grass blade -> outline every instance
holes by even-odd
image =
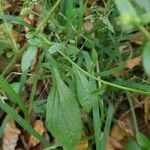
[[[27,27],[32,31],[36,30],[34,28],[34,27],[29,24],[21,19],[21,18],[9,15],[1,14],[0,17],[0,19],[8,21],[12,21],[13,23],[22,25]]]
[[[3,89],[10,99],[11,100],[15,103],[17,103],[19,107],[20,107],[24,114],[25,118],[27,117],[27,110],[25,104],[24,105],[23,101],[19,96],[12,88],[6,80],[1,76],[0,77],[0,87]]]
[[[29,123],[25,120],[14,111],[7,103],[3,102],[4,101],[0,99],[0,108],[6,112],[8,115],[9,113],[10,118],[14,119],[17,123],[21,126],[29,133],[35,137],[44,144],[45,147],[51,146],[49,142],[43,137],[32,128],[30,124],[27,124]]]
[[[106,143],[107,141],[108,136],[109,138],[109,133],[111,126],[112,119],[113,115],[113,106],[110,101],[109,104],[108,108],[106,121],[104,131],[104,133],[103,140],[102,145],[103,143],[102,148],[105,150]]]

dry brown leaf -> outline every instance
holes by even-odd
[[[128,62],[125,68],[128,69],[132,69],[136,66],[138,66],[141,62],[143,58],[142,56],[137,56],[139,57],[134,58],[129,61]]]
[[[88,150],[88,144],[89,146],[88,142],[88,138],[87,140],[85,132],[82,131],[81,134],[81,136],[85,138],[85,140],[81,140],[77,146],[77,150]]]
[[[144,34],[141,32],[136,32],[138,33],[134,33],[134,34],[130,41],[133,43],[135,43],[135,44],[139,45],[143,44],[144,40]]]
[[[4,132],[2,141],[4,142],[2,144],[3,150],[14,150],[16,146],[18,139],[20,132],[21,134],[20,130],[16,127],[14,120],[11,119],[7,124],[5,129]]]
[[[95,2],[95,0],[88,0],[88,4],[91,5],[93,5]]]
[[[124,148],[124,143],[127,138],[134,138],[135,134],[135,129],[133,125],[132,115],[131,111],[126,111],[125,113],[121,115],[116,124],[112,127],[109,138],[108,138],[106,146],[106,150],[117,150],[115,149],[123,150]],[[144,134],[149,137],[150,133],[149,124],[146,124],[144,118],[144,110],[141,106],[137,106],[136,108],[135,106],[135,111],[137,122],[138,127],[139,131],[143,133]],[[145,113],[148,112],[150,111],[146,111]]]
[[[144,118],[146,123],[148,124],[150,120],[150,97],[146,97],[148,98],[145,98],[144,103]]]
[[[86,140],[87,141],[82,141],[78,144],[77,149],[78,150],[88,150],[88,141]]]
[[[130,114],[131,113],[127,112],[123,114],[118,120],[116,124],[112,127],[109,138],[108,139],[106,146],[106,150],[114,150],[118,149],[123,150],[124,146],[124,142],[123,144],[124,139],[129,138],[134,137],[134,130],[133,125]]]
[[[31,25],[33,24],[33,21],[28,17],[30,16],[25,16],[23,19],[24,21]],[[29,28],[28,27],[24,27],[24,31],[27,32],[29,31]]]
[[[123,149],[123,145],[122,140],[123,142],[124,138],[129,137],[133,137],[134,135],[132,128],[128,127],[128,125],[121,121],[117,121],[119,122],[115,125],[114,125],[112,129],[106,145],[106,149],[109,150]]]
[[[34,124],[34,129],[41,135],[43,135],[44,131],[45,131],[43,121],[41,120],[36,120]],[[40,141],[35,138],[35,137],[31,135],[29,138],[29,140],[28,144],[29,148],[35,147],[38,143],[39,144]]]
[[[12,32],[13,38],[16,42],[20,42],[24,40],[24,38],[23,34],[20,33],[15,30],[12,31],[13,33]]]
[[[93,23],[89,22],[91,21],[86,21],[84,24],[84,29],[87,31],[91,31],[93,28]]]

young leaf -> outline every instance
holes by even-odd
[[[143,55],[143,63],[145,71],[149,76],[150,74],[150,63],[149,65],[150,59],[150,42],[149,42],[145,45]]]
[[[21,68],[23,72],[27,70],[31,65],[37,53],[37,47],[34,46],[30,46],[24,54],[22,58],[21,64]]]
[[[54,43],[54,45],[49,48],[49,52],[52,54],[63,49],[64,49],[64,44],[58,43]]]
[[[22,25],[27,27],[32,31],[36,30],[34,28],[34,27],[29,24],[21,19],[21,18],[9,15],[1,14],[0,17],[0,19],[8,21],[12,21],[13,23]]]
[[[93,90],[90,88],[92,87],[91,83],[84,74],[80,72],[77,68],[74,68],[74,71],[76,80],[77,92],[79,101],[82,106],[85,110],[89,112],[91,109],[93,105],[96,100],[96,98],[92,93]]]
[[[146,136],[139,132],[136,134],[136,137],[138,144],[142,147],[147,149],[150,148],[150,141]]]
[[[81,119],[81,117],[78,105],[73,93],[72,92],[68,87],[61,79],[57,69],[55,67],[53,70],[53,77],[54,81],[53,86],[50,93],[48,97],[46,108],[46,121],[48,130],[52,133],[55,138],[61,143],[63,147],[69,150],[70,149],[74,150],[76,146],[80,139],[81,123],[80,117]]]

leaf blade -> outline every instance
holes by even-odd
[[[80,121],[81,116],[80,115],[80,111],[78,107],[78,105],[71,91],[63,81],[62,81],[58,72],[57,69],[54,69],[53,73],[54,79],[54,84],[48,97],[48,101],[46,107],[46,121],[48,130],[52,133],[55,138],[61,143],[64,148],[69,149],[75,149],[76,146],[80,139],[81,123],[81,119]]]
[[[143,64],[145,71],[149,76],[150,74],[150,67],[149,63],[150,57],[150,42],[149,42],[145,45],[143,55]]]
[[[25,117],[27,117],[27,110],[25,106],[25,105],[22,100],[19,96],[13,89],[5,79],[1,76],[0,77],[0,86],[6,93],[10,98],[10,100],[11,100],[16,103],[18,104],[18,105],[24,113]]]
[[[8,115],[9,113],[9,116],[13,119],[21,126],[28,132],[34,136],[40,141],[47,147],[48,146],[50,146],[50,143],[44,138],[35,131],[26,120],[25,120],[19,115],[6,103],[4,103],[0,98],[0,108],[6,112]]]

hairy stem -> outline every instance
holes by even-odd
[[[39,24],[36,30],[39,32],[43,32],[44,29],[47,24],[48,20],[50,19],[52,15],[58,7],[63,0],[57,0],[57,1],[53,7],[51,7],[53,8],[49,10],[48,14],[44,20]]]
[[[8,65],[7,67],[6,65],[6,67],[2,73],[2,76],[4,76],[12,70],[14,66],[17,61],[21,56],[22,54],[26,49],[26,43],[14,56],[11,61]]]
[[[111,82],[100,79],[99,79],[91,74],[90,74],[86,71],[84,70],[75,63],[68,57],[60,51],[58,51],[65,59],[66,57],[66,61],[67,59],[71,64],[75,66],[86,75],[91,78],[92,78],[97,81],[101,81],[100,82],[109,86],[113,87],[127,91],[133,92],[146,95],[150,95],[150,92],[140,90],[127,87],[122,86],[117,84],[115,84]]]

